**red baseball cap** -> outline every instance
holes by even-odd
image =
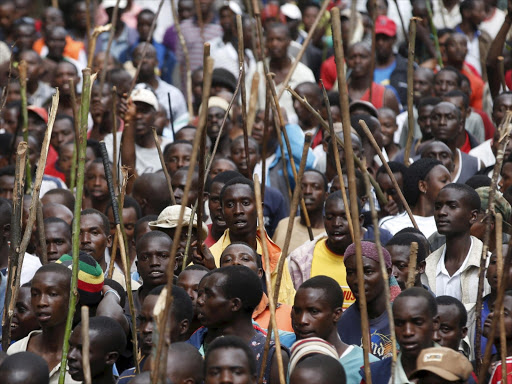
[[[27,107],[27,110],[33,112],[39,117],[47,124],[48,122],[48,113],[46,109],[32,105]]]
[[[391,19],[386,16],[382,15],[378,16],[375,22],[375,34],[383,34],[391,37],[395,37],[396,35],[396,23]]]

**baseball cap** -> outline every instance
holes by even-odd
[[[239,4],[234,1],[225,1],[219,9],[219,11],[225,8],[229,8],[235,15],[242,15],[242,10]]]
[[[512,212],[512,207],[499,191],[495,191],[495,211],[500,213],[503,218],[503,232],[508,234],[512,234],[512,227],[509,223],[511,218]],[[480,197],[481,201],[481,208],[485,211],[489,206],[489,197],[490,187],[481,187],[476,189],[476,191]]]
[[[227,111],[229,107],[229,103],[224,99],[220,97],[216,96],[211,96],[208,100],[208,109],[213,107],[217,107],[225,111]],[[229,112],[229,117],[232,118],[232,109],[230,109]],[[201,113],[202,105],[202,103],[199,109],[199,114]]]
[[[300,20],[302,19],[302,15],[300,10],[297,5],[290,3],[286,3],[280,7],[281,13],[290,19],[295,20]]]
[[[157,111],[159,110],[159,105],[158,100],[156,96],[152,91],[148,89],[138,88],[139,89],[134,89],[131,94],[131,98],[133,102],[142,102],[148,104],[154,108],[156,112]]]
[[[45,123],[48,123],[48,113],[46,109],[32,105],[27,107],[27,110],[32,112],[34,113],[43,120],[44,120]]]
[[[102,3],[104,9],[113,8],[116,6],[117,0],[103,0]],[[119,0],[119,9],[125,9],[127,6],[127,0]]]
[[[445,347],[435,347],[422,350],[417,359],[417,368],[412,374],[411,379],[418,376],[420,372],[429,372],[433,373],[447,381],[460,381],[465,382],[469,377],[473,369],[472,365],[466,357],[459,352]]]
[[[391,37],[395,37],[396,35],[396,23],[392,20],[386,16],[382,15],[378,16],[375,22],[375,34],[383,34]]]
[[[349,106],[349,113],[352,114],[355,110],[359,109],[363,109],[364,110],[370,115],[376,118],[378,118],[378,112],[374,105],[368,101],[356,100],[352,102],[351,102]]]
[[[160,228],[166,229],[175,228],[178,226],[178,221],[181,209],[181,205],[173,205],[165,208],[159,215],[156,221],[150,221],[148,224],[152,230]],[[192,209],[188,207],[185,207],[182,223],[183,227],[188,227],[192,213]],[[208,230],[206,225],[202,221],[201,224],[202,237],[205,238],[208,236]],[[194,213],[193,227],[197,229],[197,217]]]

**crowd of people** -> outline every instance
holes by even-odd
[[[88,368],[94,384],[149,383],[159,360],[154,351],[160,337],[169,343],[166,370],[167,383],[345,384],[371,383],[474,383],[486,347],[492,355],[483,360],[485,383],[512,383],[512,377],[502,378],[502,366],[512,373],[512,267],[506,262],[503,274],[500,255],[508,256],[512,229],[512,133],[507,125],[512,109],[512,0],[389,0],[361,1],[331,0],[327,7],[317,0],[264,1],[261,6],[262,40],[251,3],[234,0],[177,0],[176,25],[170,7],[160,11],[156,0],[113,0],[40,2],[25,0],[0,0],[0,312],[9,317],[6,296],[10,293],[15,216],[16,149],[23,140],[29,147],[20,225],[26,231],[33,198],[30,187],[39,166],[45,168],[39,196],[42,215],[34,226],[24,257],[10,327],[0,355],[0,382],[8,384],[57,384],[63,355],[67,353],[64,383],[85,383]],[[77,120],[84,87],[82,70],[89,66],[97,76],[92,85],[87,123],[87,142],[82,202],[77,200]],[[125,166],[129,175],[119,213],[126,238],[126,263],[111,256],[115,252],[116,217],[107,178],[122,181],[121,172],[112,165]],[[53,94],[57,87],[60,94],[46,163],[40,162]],[[78,295],[71,336],[66,335],[74,260],[78,262]],[[211,167],[204,179],[194,151],[202,115],[207,116],[200,150]],[[203,78],[211,78],[202,58],[206,41],[214,64],[209,95],[203,95]],[[163,297],[173,295],[165,335],[158,332]],[[350,140],[357,166],[354,179],[348,177],[344,130]],[[409,62],[409,18],[416,18],[414,62]],[[336,62],[333,36],[341,32],[345,63]],[[331,9],[340,9],[341,31],[332,31]],[[72,252],[72,226],[79,227],[79,254]],[[256,196],[255,174],[262,183],[263,207],[258,207]],[[337,64],[345,68],[347,89],[340,89]],[[343,116],[340,93],[348,94],[350,116]],[[292,195],[298,187],[303,204],[293,213]],[[104,141],[111,164],[106,172],[99,143]],[[482,259],[486,262],[483,289],[479,290],[479,272]],[[89,307],[89,325],[83,325],[81,307]],[[111,24],[111,31],[93,34],[94,27]],[[359,244],[362,252],[363,275],[358,275]],[[497,331],[497,317],[504,316],[505,330]],[[276,326],[267,345],[267,331],[274,318]],[[270,82],[278,95],[272,109]],[[370,138],[359,124],[362,119],[372,134]],[[88,328],[89,352],[83,348]],[[305,149],[306,135],[311,136],[311,147]],[[84,353],[89,354],[89,367],[84,366]],[[368,356],[362,346],[368,335]],[[408,74],[412,76],[413,89],[408,88]],[[245,87],[240,87],[243,64]],[[348,192],[355,182],[356,196]],[[361,238],[352,238],[355,227]]]

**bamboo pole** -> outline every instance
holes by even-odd
[[[499,76],[503,91],[504,93],[508,89],[505,78],[504,62],[504,58],[503,56],[499,56],[497,57],[498,63]]]
[[[258,215],[260,237],[264,239],[266,235],[263,216],[263,205],[261,197],[261,188],[258,175],[254,175],[254,185],[256,200],[256,204]],[[276,312],[275,295],[274,289],[272,286],[270,273],[265,274],[268,295],[271,325],[275,332],[277,332]],[[281,345],[279,337],[275,337],[276,358],[278,366],[280,384],[285,384],[286,382],[282,358]],[[268,246],[266,241],[262,241],[263,254],[265,265],[269,266],[270,264]],[[281,254],[281,258],[284,259]]]
[[[186,97],[188,109],[189,116],[192,118],[194,115],[192,90],[191,71],[189,54],[187,45],[182,32],[181,29],[177,11],[174,0],[170,0],[171,4],[173,18],[174,24],[178,37],[179,42],[183,52],[184,60],[184,64],[186,83]]]
[[[84,377],[84,384],[92,384],[90,362],[90,357],[89,353],[90,347],[89,324],[89,308],[85,305],[81,307],[81,328],[82,350],[82,366]]]
[[[131,93],[137,83],[137,79],[139,75],[142,64],[146,55],[147,49],[150,44],[151,46],[151,39],[155,29],[157,20],[163,5],[164,0],[160,0],[159,5],[149,31],[148,37],[141,53],[141,58],[139,63],[137,66],[136,71],[131,84],[128,94],[132,94]]]
[[[254,123],[257,110],[257,104],[259,92],[259,87],[258,89],[259,81],[259,73],[255,72],[253,76],[251,84],[251,88],[249,102],[249,108],[247,116],[247,124],[248,134],[251,135]]]
[[[347,220],[351,236],[353,243],[356,239],[354,237],[354,232],[351,214],[348,208],[349,204],[346,192],[344,179],[341,167],[340,158],[337,143],[335,139],[336,134],[335,133],[333,125],[332,114],[330,110],[330,104],[326,90],[323,81],[321,80],[323,95],[328,117],[329,128],[329,132],[331,137],[331,142],[333,149],[336,169],[340,182],[342,197],[345,208]]]
[[[417,242],[412,242],[410,248],[409,267],[408,272],[408,276],[407,280],[406,287],[407,288],[413,287],[415,283],[416,273],[417,260],[418,244]]]
[[[159,139],[155,128],[152,128],[153,134],[153,138],[157,149],[161,164],[163,173],[164,173],[170,194],[171,198],[171,203],[172,205],[176,205],[173,188],[172,189],[171,179],[170,175],[166,167],[162,152],[160,145]]]
[[[241,94],[242,126],[244,138],[244,146],[248,175],[247,173],[246,177],[250,177],[250,161],[248,141],[247,113],[247,99],[245,79],[245,60],[243,36],[242,20],[241,15],[236,15],[237,28],[238,48],[238,52],[239,68],[241,80]]]
[[[87,67],[90,68],[92,67],[92,63],[94,56],[98,36],[102,33],[110,31],[112,27],[112,24],[108,24],[104,26],[96,26],[94,29],[89,41],[88,52],[88,62]]]
[[[413,105],[414,91],[413,87],[414,83],[413,79],[414,69],[415,46],[416,24],[417,18],[414,17],[410,19],[409,34],[408,59],[407,76],[407,99],[408,121],[408,131],[406,145],[404,155],[404,162],[407,167],[410,165],[410,154],[412,143],[415,123],[413,111]]]
[[[2,348],[5,352],[10,345],[11,325],[13,313],[15,296],[13,295],[15,286],[15,276],[17,276],[19,248],[21,240],[23,203],[25,174],[25,169],[27,149],[27,142],[23,141],[19,143],[16,153],[16,174],[13,195],[13,206],[11,222],[10,240],[11,244],[9,252],[8,271],[7,282],[2,323]]]
[[[265,192],[266,184],[266,162],[267,156],[268,134],[268,130],[270,114],[271,110],[270,99],[270,94],[267,88],[266,91],[266,98],[264,114],[264,122],[263,133],[261,154],[262,158],[262,179],[261,183],[262,187],[262,200],[264,201]]]
[[[73,117],[75,137],[72,158],[70,177],[70,190],[74,189],[76,185],[76,170],[78,154],[78,144],[80,132],[80,119],[76,94],[75,89],[74,79],[70,77],[69,82],[71,97]]]
[[[100,93],[102,93],[106,75],[105,67],[108,65],[108,59],[109,61],[111,47],[116,33],[116,26],[118,18],[120,0],[116,0],[112,16],[111,24],[112,26],[110,31],[106,49],[105,52],[105,56],[100,73]]]
[[[22,128],[23,136],[23,140],[28,143],[28,117],[26,85],[27,81],[27,63],[23,60],[21,60],[18,66],[20,87],[21,105]],[[29,159],[29,149],[27,146],[26,177],[26,184],[25,188],[28,195],[32,190],[32,176],[31,167]]]
[[[332,2],[329,0],[323,0],[321,8],[315,20],[310,29],[306,38],[303,42],[300,50],[294,60],[291,67],[282,83],[280,84],[281,88],[278,94],[277,100],[279,100],[286,89],[290,80],[293,75],[295,70],[298,65],[311,41],[315,31],[324,15],[326,11],[328,6]]]
[[[486,227],[484,237],[482,253],[479,271],[479,276],[476,309],[476,326],[475,347],[476,369],[477,375],[482,375],[486,372],[481,370],[481,342],[482,326],[481,315],[483,300],[482,296],[487,258],[488,245],[490,237],[491,228],[491,217],[494,213],[495,197],[497,186],[498,177],[501,169],[504,158],[504,153],[509,141],[509,137],[512,127],[510,123],[512,118],[512,112],[508,110],[502,123],[498,128],[499,136],[499,143],[496,158],[496,162],[493,171],[489,193],[489,203],[484,220],[486,220]],[[492,346],[492,341],[488,345]],[[484,366],[487,364],[484,360]]]
[[[45,232],[44,225],[44,220],[41,201],[39,200],[37,204],[36,220],[37,222],[38,236],[41,249],[41,255],[39,255],[41,259],[41,263],[44,265],[48,264],[47,249]]]
[[[496,221],[495,225],[496,239],[497,267],[498,283],[498,288],[502,283],[502,278],[504,269],[503,266],[503,258],[502,231],[503,219],[501,213],[497,212],[496,215]],[[500,312],[499,324],[500,330],[500,354],[502,362],[506,362],[507,352],[507,342],[506,333],[504,311],[504,307],[499,308]],[[502,364],[501,369],[502,377],[504,378],[508,377],[507,372],[507,364]]]
[[[360,308],[362,339],[364,354],[364,370],[367,384],[372,384],[372,379],[369,365],[370,341],[370,335],[365,291],[364,274],[362,262],[362,249],[360,241],[355,241],[355,245],[357,268],[359,300],[357,300]],[[350,200],[353,202],[357,201],[356,178],[350,125],[349,112],[348,93],[344,92],[340,92],[340,104],[343,121],[343,131],[345,147],[348,180]],[[331,9],[332,30],[335,52],[335,56],[339,89],[343,90],[347,89],[346,80],[344,74],[344,56],[341,32],[340,12],[338,8]],[[359,213],[356,204],[351,204],[351,211],[353,223],[354,235],[355,239],[361,239],[359,217]]]
[[[67,365],[67,357],[69,349],[69,338],[72,330],[72,326],[78,295],[77,286],[79,266],[80,236],[80,222],[84,184],[84,180],[87,140],[87,120],[89,111],[90,101],[91,86],[94,76],[91,76],[91,69],[86,67],[83,71],[83,84],[80,111],[80,133],[76,140],[79,140],[78,149],[78,156],[77,179],[74,212],[74,217],[72,225],[72,253],[73,257],[72,272],[72,277],[70,291],[70,295],[63,346],[59,379],[59,384],[64,384]]]
[[[187,174],[187,181],[185,187],[178,221],[178,225],[175,231],[167,272],[168,279],[167,286],[168,293],[162,318],[159,325],[158,330],[160,335],[166,334],[167,319],[169,318],[172,296],[172,278],[174,270],[176,253],[181,235],[185,207],[188,202],[188,195],[190,188],[200,142],[207,115],[207,108],[203,108],[201,112],[200,119],[193,145],[193,149]],[[159,338],[156,353],[156,362],[151,376],[151,383],[156,384],[159,377],[163,377],[166,371],[167,353],[168,346],[164,336]],[[207,65],[204,69],[202,103],[205,107],[208,103],[208,99],[211,88],[211,80],[213,68],[213,59],[208,57]],[[209,51],[209,44],[205,42],[205,53]]]
[[[374,200],[371,197],[369,200],[373,225],[375,233],[375,244],[378,252],[379,262],[384,283],[384,292],[386,304],[386,311],[388,316],[390,335],[392,350],[391,377],[391,381],[393,384],[397,357],[397,346],[394,322],[390,299],[389,275],[385,264],[380,237],[380,232],[378,214],[376,209]],[[366,188],[366,192],[369,197],[371,194],[371,184],[366,173],[364,177]],[[366,161],[363,157],[363,163]]]
[[[391,180],[395,189],[405,209],[408,214],[411,221],[414,227],[418,229],[418,226],[411,210],[398,184],[395,177],[388,164],[374,137],[373,136],[370,131],[364,120],[359,120],[360,125],[367,136],[374,149],[381,160],[385,168],[387,173]]]

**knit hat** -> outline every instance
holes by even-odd
[[[430,372],[438,376],[447,381],[454,382],[466,382],[473,371],[472,365],[464,355],[457,351],[444,347],[433,347],[422,350],[417,359],[417,368],[413,373],[411,378],[418,377],[421,372]]]
[[[410,206],[415,206],[419,197],[420,193],[418,185],[419,181],[424,180],[428,174],[434,167],[438,165],[443,165],[440,161],[430,158],[421,158],[413,163],[407,170],[404,176],[403,181],[403,193],[405,198]]]
[[[338,360],[339,358],[337,351],[333,345],[322,339],[317,337],[310,337],[296,342],[292,345],[291,350],[291,354],[289,362],[289,366],[288,375],[291,375],[296,365],[306,356],[313,354],[321,354],[325,355],[330,356]]]
[[[501,214],[503,218],[503,232],[508,234],[512,234],[512,228],[510,224],[509,225],[512,213],[512,207],[499,191],[495,191],[495,208],[496,212]],[[475,190],[480,197],[481,201],[481,207],[483,210],[487,210],[489,203],[489,195],[490,187],[481,187]]]
[[[102,290],[104,283],[104,274],[101,267],[91,255],[81,251],[79,253],[78,291],[80,296],[80,303],[87,305],[96,305],[102,300]],[[73,257],[69,255],[65,254],[55,262],[61,264],[62,264],[72,270]]]
[[[233,74],[228,70],[224,68],[215,68],[212,73],[212,87],[219,85],[219,86],[223,86],[227,88],[234,93],[236,89],[237,84],[237,80]]]
[[[148,223],[149,227],[153,230],[161,228],[166,229],[174,228],[178,226],[178,221],[181,208],[181,205],[173,205],[165,208],[159,215],[156,221],[151,221]],[[183,227],[188,227],[190,220],[192,211],[190,207],[185,207],[183,219]],[[202,237],[205,238],[208,236],[208,229],[205,223],[201,222]],[[198,216],[194,215],[193,223],[193,227],[198,229],[197,224],[197,217]]]
[[[376,244],[372,242],[366,241],[361,241],[362,253],[363,256],[373,260],[378,263],[380,263]],[[387,250],[383,247],[381,247],[386,268],[391,268],[392,266],[391,256]],[[344,254],[344,261],[348,260],[350,257],[355,256],[355,252],[356,248],[353,242],[346,250]]]

